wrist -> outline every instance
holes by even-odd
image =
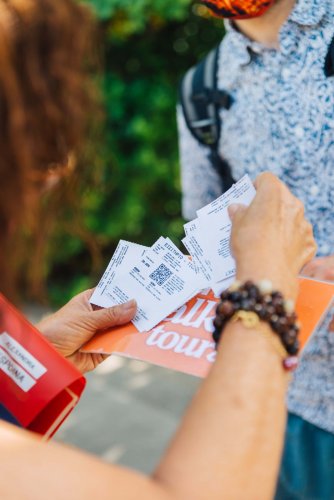
[[[275,335],[269,324],[266,321],[260,320],[255,326],[251,327],[246,326],[243,321],[229,321],[226,326],[220,342],[222,342],[226,335],[238,335],[238,337],[241,342],[245,342],[245,338],[247,338],[247,343],[255,344],[260,349],[271,353],[271,358],[276,360],[279,366],[282,367],[282,359],[280,355],[280,349],[281,345],[279,340]],[[287,372],[282,369],[283,374]],[[220,344],[216,347],[220,348]]]
[[[222,292],[221,297],[221,302],[218,304],[214,321],[213,339],[218,346],[223,332],[227,326],[236,322],[240,323],[245,327],[252,330],[260,327],[259,325],[264,322],[270,327],[271,334],[267,336],[272,345],[280,356],[285,370],[291,370],[295,369],[298,363],[299,341],[298,339],[300,327],[297,317],[294,311],[294,302],[285,296],[279,291],[274,289],[272,283],[268,280],[261,280],[258,282],[249,281],[243,282],[235,281],[230,288]]]
[[[242,283],[248,281],[259,282],[262,280],[268,280],[272,283],[273,289],[281,292],[286,299],[290,299],[296,301],[298,293],[298,278],[296,274],[287,269],[280,269],[276,266],[270,267],[261,267],[261,259],[259,259],[255,266],[247,265],[245,266],[237,265],[236,279]]]

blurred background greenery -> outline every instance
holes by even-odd
[[[178,83],[183,73],[219,42],[223,34],[223,23],[205,18],[203,8],[189,0],[84,0],[93,10],[98,20],[98,33],[102,50],[102,77],[98,76],[97,83],[101,89],[105,119],[103,129],[88,147],[93,154],[89,167],[95,172],[95,176],[88,176],[88,183],[80,200],[80,215],[91,236],[87,238],[84,231],[66,223],[69,213],[60,219],[48,250],[43,273],[47,283],[47,294],[53,305],[63,304],[69,297],[81,290],[96,284],[120,239],[126,239],[150,246],[160,235],[169,236],[178,244],[182,231],[183,222],[180,213],[180,192],[177,139],[175,116]]]

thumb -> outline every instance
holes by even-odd
[[[310,261],[302,268],[301,273],[302,275],[312,277],[312,274],[316,271],[319,266],[317,259],[313,259]]]
[[[96,330],[108,328],[115,326],[124,324],[129,322],[134,316],[136,312],[137,308],[137,304],[135,300],[131,300],[123,304],[107,308],[97,310],[90,313],[90,320],[92,325]]]
[[[234,219],[237,214],[239,215],[243,214],[246,210],[248,208],[244,205],[240,204],[233,203],[235,204],[231,204],[228,208],[228,213],[231,220],[233,222]]]

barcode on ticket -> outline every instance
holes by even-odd
[[[164,284],[167,280],[173,273],[172,273],[163,263],[158,266],[156,270],[152,272],[149,276],[152,280],[160,286]]]

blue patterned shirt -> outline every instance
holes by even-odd
[[[247,173],[254,179],[260,171],[269,170],[279,176],[304,203],[307,217],[312,224],[318,245],[318,255],[334,254],[334,77],[326,78],[324,71],[324,64],[330,43],[334,36],[334,0],[298,0],[289,17],[280,30],[280,50],[264,48],[261,44],[251,41],[227,23],[227,32],[220,46],[218,77],[218,87],[227,91],[232,95],[234,102],[229,110],[221,109],[222,128],[219,151],[231,166],[233,178],[237,180]],[[288,402],[289,410],[324,429],[334,432],[334,333],[329,334],[325,321],[314,334],[304,351],[300,365],[289,391]],[[183,213],[186,219],[195,218],[197,209],[213,200],[221,194],[220,182],[207,157],[207,148],[197,142],[187,128],[182,111],[178,107],[178,121],[180,136],[180,151],[183,194]]]
[[[334,35],[334,2],[330,0],[299,0],[280,32],[280,50],[268,49],[250,40],[227,23],[227,33],[220,46],[218,77],[218,87],[227,91],[232,95],[234,102],[230,110],[221,109],[222,130],[219,146],[220,154],[226,159],[231,167],[234,179],[238,180],[247,172],[253,179],[260,171],[269,170],[279,176],[304,203],[307,217],[312,224],[317,242],[319,255],[328,255],[334,252],[334,77],[326,78],[324,71],[324,61],[331,41]],[[186,219],[194,219],[197,209],[213,200],[221,194],[220,182],[208,159],[207,148],[196,141],[186,127],[183,115],[179,108],[178,117],[180,136],[180,150],[183,193],[183,213]]]

